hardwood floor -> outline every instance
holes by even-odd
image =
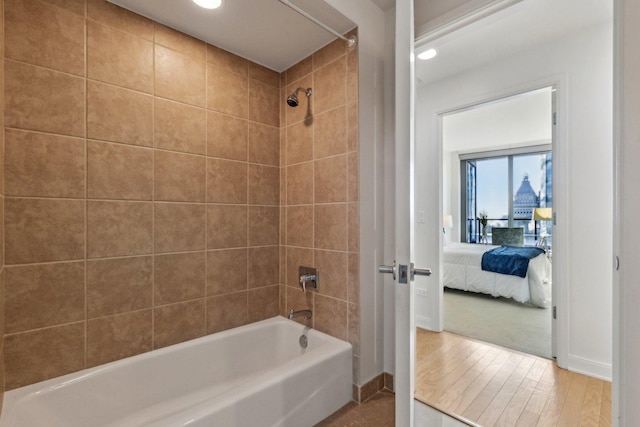
[[[558,368],[553,361],[499,347],[446,332],[438,333],[417,329],[415,398],[446,413],[453,414],[473,424],[487,427],[494,426],[591,426],[600,427],[611,426],[612,421],[611,398],[611,383],[571,372]]]

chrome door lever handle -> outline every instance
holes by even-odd
[[[392,274],[395,281],[396,277],[396,264],[395,259],[392,266],[382,265],[378,266],[378,272],[381,273],[385,273]]]
[[[432,272],[430,268],[415,268],[412,262],[411,265],[411,280],[413,280],[416,275],[425,276],[429,276],[433,273]]]

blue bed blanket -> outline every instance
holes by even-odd
[[[482,270],[504,274],[518,276],[524,278],[526,275],[530,259],[532,259],[543,253],[543,249],[536,247],[519,247],[502,245],[504,246],[487,251],[483,254],[481,264]]]

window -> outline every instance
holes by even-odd
[[[478,243],[483,235],[479,217],[485,213],[488,219],[487,228],[487,241],[491,243],[492,227],[520,227],[524,228],[525,246],[535,246],[542,235],[546,236],[547,245],[552,246],[552,232],[551,221],[533,221],[533,210],[538,207],[552,207],[552,155],[550,145],[526,149],[506,150],[496,152],[468,154],[461,157],[462,181],[464,185],[461,202],[462,212],[466,212],[464,227],[466,232],[461,234],[465,242]]]

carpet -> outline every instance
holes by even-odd
[[[516,350],[550,359],[552,358],[551,315],[551,310],[527,305],[505,298],[497,298],[487,295],[449,289],[445,289],[444,296],[444,329],[450,332]]]

